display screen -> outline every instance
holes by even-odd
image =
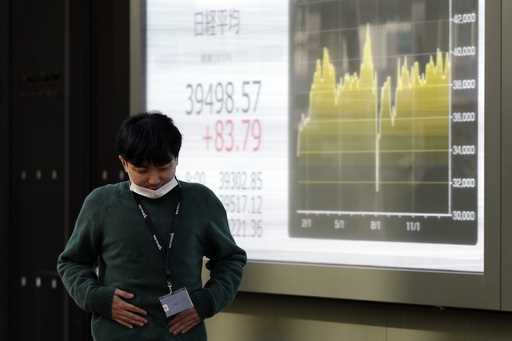
[[[482,272],[484,263],[484,63],[485,49],[483,23],[485,4],[483,0],[351,0],[239,1],[217,0],[176,3],[162,0],[147,0],[145,33],[147,109],[161,111],[173,118],[185,137],[176,174],[180,180],[203,183],[216,193],[226,208],[232,234],[254,261]]]

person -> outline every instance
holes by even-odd
[[[182,137],[172,119],[160,113],[142,113],[127,119],[120,128],[117,138],[118,157],[129,177],[129,181],[106,185],[93,190],[84,201],[73,232],[57,262],[57,269],[67,291],[80,308],[92,313],[91,326],[93,339],[97,341],[130,340],[206,340],[204,320],[218,312],[235,298],[246,261],[246,253],[235,242],[230,232],[224,207],[211,190],[201,184],[179,181],[175,176]],[[179,291],[189,298],[191,304],[187,309],[167,318],[169,306],[162,303],[162,298],[171,296]],[[201,277],[204,256],[208,259],[206,266],[210,271],[210,278],[203,287]]]

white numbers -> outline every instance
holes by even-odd
[[[410,221],[406,222],[406,231],[409,232],[420,232],[421,230],[421,223],[419,222]]]
[[[312,219],[308,218],[302,218],[301,221],[301,228],[305,228],[305,229],[313,227],[312,226]]]
[[[454,155],[475,155],[476,153],[476,146],[474,145],[455,145],[452,147],[452,151]]]
[[[461,14],[455,14],[453,17],[453,22],[456,24],[464,24],[475,23],[477,19],[477,14],[475,13],[465,13]]]
[[[475,122],[476,120],[476,116],[475,112],[456,112],[452,114],[452,118],[453,122]]]
[[[454,188],[475,188],[476,186],[476,179],[474,178],[454,178],[452,184]]]
[[[452,219],[455,221],[475,221],[476,219],[476,212],[474,211],[453,211],[452,215]]]
[[[340,219],[335,219],[334,222],[334,229],[338,230],[339,229],[345,229],[345,221]]]
[[[381,221],[371,221],[370,224],[370,230],[373,231],[380,231],[382,229],[382,225]]]
[[[476,46],[462,46],[454,48],[453,53],[453,55],[457,57],[474,56],[476,55]]]
[[[193,172],[187,171],[185,174],[184,179],[185,181],[190,182],[195,182],[205,184],[206,182],[206,173],[203,171],[197,171]]]
[[[467,79],[463,80],[454,80],[452,86],[454,91],[455,90],[467,90],[476,89],[476,79]]]

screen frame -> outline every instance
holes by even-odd
[[[497,38],[501,31],[501,2],[488,1],[485,10],[485,200],[484,245],[484,273],[478,273],[367,267],[322,265],[310,264],[249,261],[245,270],[241,286],[241,291],[249,292],[374,301],[497,310],[501,308],[500,275],[501,268],[500,227],[500,182],[500,137],[499,133],[501,118],[500,106],[501,40]],[[138,11],[132,7],[132,16],[139,16],[140,31],[144,33],[144,29],[146,1],[140,1]],[[145,77],[139,79],[137,95],[142,97],[137,103],[145,103]],[[146,48],[144,38],[131,43],[141,50],[131,52],[145,55]]]
[[[501,124],[502,138],[502,148],[501,152],[502,158],[502,206],[512,201],[512,156],[509,151],[512,146],[512,135],[506,132],[512,125],[512,97],[504,95],[502,98],[502,120]],[[512,213],[504,208],[502,211],[502,283],[502,310],[512,311],[512,248],[509,247],[512,243],[512,232],[510,229],[512,222]],[[509,37],[512,35],[512,21],[506,20],[512,11],[512,2],[508,1],[502,1],[502,31],[501,35],[502,49],[502,55],[501,59],[502,67],[502,94],[512,94],[512,63],[509,62],[512,58],[512,42]]]

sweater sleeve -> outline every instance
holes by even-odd
[[[240,284],[243,269],[246,263],[246,252],[237,246],[230,232],[226,212],[220,200],[211,192],[212,197],[208,205],[208,212],[212,216],[207,230],[207,253],[206,255],[209,259],[205,266],[210,272],[210,278],[202,289],[195,291],[191,293],[191,298],[198,313],[203,318],[207,318],[212,316],[221,310],[234,300]]]
[[[76,222],[74,230],[63,251],[58,258],[57,263],[57,270],[67,291],[79,307],[85,311],[97,313],[105,317],[111,318],[111,309],[114,290],[113,288],[102,286],[99,282],[95,269],[101,250],[101,234],[100,230],[101,222],[101,202],[93,192],[85,200]]]

